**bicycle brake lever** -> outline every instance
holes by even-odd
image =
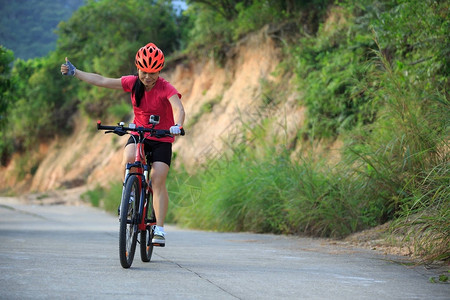
[[[118,135],[121,136],[125,135],[127,132],[120,129],[121,128],[116,128],[113,132]]]

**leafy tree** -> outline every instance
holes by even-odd
[[[450,49],[448,39],[450,35],[450,21],[448,14],[450,6],[448,1],[420,0],[399,0],[395,1],[388,1],[386,8],[378,17],[373,19],[372,24],[378,38],[381,47],[390,58],[394,57],[398,58],[398,68],[409,69],[417,74],[416,80],[425,80],[437,82],[442,86],[448,85],[448,80],[450,73]],[[396,4],[390,7],[388,4]]]
[[[189,0],[188,3],[193,4],[201,4],[218,13],[228,21],[234,20],[242,10],[253,6],[263,7],[267,8],[270,7],[275,12],[290,15],[297,12],[302,8],[310,4],[314,4],[318,8],[329,1],[322,0],[216,0]],[[259,13],[255,11],[255,18]]]
[[[7,162],[11,151],[11,146],[5,134],[5,126],[7,123],[8,117],[8,113],[10,109],[10,105],[13,92],[13,87],[11,77],[11,64],[14,58],[14,55],[12,51],[0,45],[0,154],[1,152],[0,160],[0,164],[4,166]]]
[[[245,1],[237,0],[217,0],[219,1],[211,0],[192,0],[188,3],[196,3],[203,4],[218,13],[228,21],[232,20],[238,15],[238,11],[236,8],[237,4],[247,7],[251,4],[252,0],[243,0]]]
[[[65,89],[63,80],[55,67],[60,65],[59,57],[51,54],[49,57],[36,59],[27,61],[17,60],[12,72],[15,82],[14,109],[10,111],[9,117],[13,126],[10,133],[14,137],[16,150],[26,150],[38,140],[43,141],[53,137],[57,134],[70,132],[71,127],[70,118],[76,110],[76,102],[71,102],[69,97],[64,97],[62,93]]]
[[[12,87],[11,82],[10,76],[11,68],[11,64],[14,59],[14,55],[12,51],[0,45],[0,128],[2,128],[2,125],[6,122],[7,116],[8,107],[11,100]]]
[[[185,14],[190,17],[190,24],[192,24],[192,28],[189,33],[187,47],[190,53],[200,53],[200,55],[212,55],[220,63],[224,58],[231,44],[250,32],[263,28],[267,24],[273,24],[277,27],[288,23],[292,24],[293,34],[300,32],[300,27],[314,25],[313,28],[317,27],[318,18],[332,0],[257,0],[237,1],[225,0],[221,1],[199,0],[191,0],[187,2],[191,4]],[[212,39],[215,43],[210,43]]]

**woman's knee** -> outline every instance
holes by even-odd
[[[166,176],[163,176],[165,175],[157,172],[154,172],[151,177],[152,179],[152,185],[156,188],[161,188],[165,186],[166,182]]]
[[[152,180],[152,184],[156,187],[161,187],[161,188],[165,187],[166,180],[168,173],[169,168],[167,164],[160,162],[154,162],[152,168],[152,172],[151,176]]]

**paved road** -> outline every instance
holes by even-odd
[[[337,247],[320,240],[280,236],[243,233],[219,233],[184,230],[168,226],[167,247],[155,249],[151,263],[142,263],[138,252],[131,269],[123,269],[120,265],[118,255],[118,218],[91,207],[58,205],[44,206],[33,206],[21,204],[13,199],[0,198],[0,299],[144,299],[239,299],[450,299],[449,284],[432,284],[427,280],[433,274],[421,267],[407,267],[370,251]]]

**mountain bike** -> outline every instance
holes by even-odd
[[[110,126],[102,125],[100,120],[97,123],[97,130],[106,130],[105,134],[112,133],[122,136],[126,134],[132,135],[135,139],[136,151],[134,163],[127,163],[126,168],[121,200],[119,208],[119,220],[120,224],[119,233],[119,255],[122,268],[130,268],[134,258],[137,243],[140,243],[140,253],[142,262],[150,262],[154,246],[165,246],[152,243],[156,221],[155,214],[153,208],[153,193],[150,176],[151,166],[151,153],[145,153],[144,149],[145,133],[150,133],[150,136],[160,138],[169,136],[172,137],[169,130],[153,129],[159,122],[159,116],[151,115],[149,122],[152,128],[138,127],[134,124],[130,124],[126,128],[124,122],[120,122],[117,126]],[[181,135],[185,134],[182,128]],[[147,212],[151,212],[150,217]]]

